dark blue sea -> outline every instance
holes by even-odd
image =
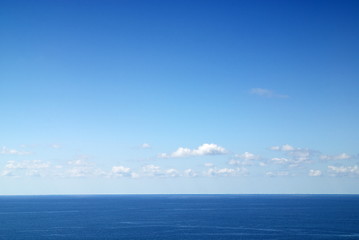
[[[185,239],[191,240],[230,239],[359,239],[359,195],[85,195],[70,195],[66,196],[0,196],[0,239],[32,239],[36,240],[49,239]]]

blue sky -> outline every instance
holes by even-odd
[[[359,193],[359,43],[359,3],[355,1],[75,1],[0,1],[0,108],[0,194],[147,193]]]

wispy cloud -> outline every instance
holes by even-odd
[[[272,98],[287,98],[290,96],[281,94],[276,93],[273,91],[268,89],[260,88],[253,88],[250,90],[250,94],[256,95],[261,97]]]
[[[164,158],[177,158],[195,156],[213,155],[217,155],[226,154],[227,152],[224,148],[219,146],[215,144],[209,144],[205,143],[200,146],[196,149],[185,148],[183,147],[178,148],[175,152],[169,154],[165,153],[160,154],[159,157]]]
[[[4,146],[3,146],[1,150],[0,149],[0,154],[7,155],[5,154],[12,155],[26,155],[31,154],[31,152],[25,151],[20,151],[15,149],[11,149]]]
[[[315,177],[321,176],[322,174],[323,173],[319,170],[315,170],[311,169],[312,170],[309,170],[308,176]]]
[[[146,149],[151,148],[151,145],[147,143],[144,143],[140,145],[141,148]]]
[[[311,161],[313,157],[317,155],[317,151],[316,151],[309,149],[299,148],[286,144],[284,145],[278,146],[274,146],[270,147],[271,150],[276,151],[282,152],[286,157],[287,158],[280,158],[276,157],[271,159],[273,163],[280,163],[278,164],[288,163],[292,165],[293,166],[295,166],[301,163],[307,162],[307,163]]]
[[[81,158],[74,161],[69,161],[68,163],[68,167],[64,175],[62,176],[75,177],[86,177],[103,176],[107,176],[106,172],[95,166],[95,164],[86,160],[86,157],[79,157]]]
[[[22,173],[23,174],[25,174],[25,176],[44,176],[48,173],[47,172],[46,170],[50,168],[50,163],[39,160],[33,160],[17,161],[13,161],[13,160],[7,162],[4,169],[0,175],[3,176],[17,176]]]
[[[359,175],[359,167],[356,165],[352,166],[338,166],[340,167],[334,166],[328,166],[328,171],[332,174],[330,175],[337,176],[350,176]]]
[[[180,174],[178,170],[173,168],[167,169],[163,169],[159,166],[154,165],[152,164],[144,166],[143,166],[141,170],[142,176],[153,177],[176,177],[180,176]]]
[[[249,172],[248,169],[244,168],[218,168],[215,167],[207,169],[204,173],[204,176],[210,176],[215,177],[222,176],[220,177],[237,176],[241,176],[248,175]]]
[[[265,175],[271,177],[281,177],[288,176],[290,175],[288,171],[281,171],[275,172],[269,171],[268,173],[267,171]]]
[[[325,160],[344,160],[352,158],[352,156],[346,153],[342,153],[338,155],[322,155],[321,154],[320,159]]]
[[[128,177],[137,178],[138,176],[138,174],[132,171],[130,168],[119,165],[120,166],[113,166],[111,170],[111,176],[118,177]]]

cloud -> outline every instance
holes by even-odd
[[[278,151],[283,153],[288,157],[286,158],[280,158],[276,157],[271,160],[277,163],[288,163],[292,165],[290,166],[296,166],[302,163],[306,162],[310,162],[310,161],[317,153],[318,152],[309,149],[305,149],[294,147],[288,144],[284,144],[286,145],[277,146],[273,146],[269,148],[274,151]]]
[[[14,149],[10,149],[4,146],[3,146],[1,150],[0,149],[0,154],[7,155],[26,155],[31,154],[31,152],[23,151],[16,150]]]
[[[7,169],[3,170],[0,174],[1,177],[11,177],[15,176],[13,172],[14,171],[8,170],[10,169]]]
[[[164,158],[180,158],[194,156],[216,155],[226,154],[227,152],[224,148],[219,146],[215,144],[209,144],[205,143],[197,148],[198,149],[192,149],[180,147],[174,152],[169,154],[163,153],[159,155],[159,157]]]
[[[187,169],[185,170],[184,171],[184,176],[187,177],[197,177],[198,175],[199,174],[192,169]]]
[[[145,149],[151,148],[151,145],[147,143],[143,143],[143,145],[142,143],[140,147],[144,149]]]
[[[286,95],[278,94],[271,90],[262,88],[253,88],[250,90],[250,94],[259,96],[269,98],[288,98],[288,95]]]
[[[47,175],[47,171],[46,170],[51,166],[48,162],[44,162],[40,160],[27,160],[25,161],[7,161],[5,168],[0,175],[3,176],[16,176],[22,173],[23,173],[27,176],[43,176]]]
[[[338,155],[322,155],[321,154],[320,159],[325,160],[344,160],[352,158],[352,156],[345,153],[342,153]]]
[[[311,170],[313,169],[309,170],[309,171],[308,175],[314,177],[321,176],[322,174],[323,173],[319,170]]]
[[[144,176],[151,177],[176,177],[180,176],[179,171],[173,168],[167,169],[163,169],[159,166],[154,165],[150,164],[142,167],[142,173]]]
[[[247,152],[242,153],[244,154],[238,154],[234,156],[237,158],[239,158],[245,160],[255,160],[259,158],[259,156],[252,154],[254,153]]]
[[[130,168],[122,166],[113,166],[111,170],[111,175],[117,177],[128,177],[137,178],[138,176],[138,174],[134,173]]]
[[[61,145],[59,144],[51,144],[51,148],[57,149],[61,148]]]
[[[219,176],[223,177],[234,176],[246,175],[248,174],[248,170],[245,168],[217,168],[213,167],[215,168],[210,168],[206,171],[204,173],[205,176],[210,176],[215,177]]]
[[[270,147],[271,150],[278,151],[282,151],[286,152],[287,151],[291,151],[296,150],[296,148],[288,144],[285,144],[281,146],[274,146]]]
[[[208,163],[210,162],[206,163],[203,165],[206,167],[213,167],[215,165],[212,163]]]
[[[260,159],[260,157],[252,153],[248,152],[244,152],[243,154],[236,154],[235,157],[237,159],[232,159],[228,161],[228,164],[231,165],[248,165],[246,166],[252,165],[256,162],[254,161]]]
[[[271,177],[275,177],[288,176],[289,174],[289,172],[287,171],[273,172],[269,171],[268,173],[267,171],[265,175]]]
[[[65,173],[65,176],[74,177],[86,177],[103,176],[107,176],[106,172],[98,168],[96,168],[94,163],[89,162],[84,159],[87,157],[81,157],[80,159],[68,162],[68,166],[70,166],[71,167],[67,169]]]
[[[359,175],[359,167],[356,165],[352,166],[338,166],[340,167],[334,166],[328,166],[328,169],[331,174],[335,176],[350,176]]]
[[[50,164],[46,162],[42,162],[41,160],[32,160],[30,161],[26,160],[28,161],[23,161],[19,162],[15,161],[8,161],[6,165],[5,164],[5,168],[10,169],[39,169],[46,168],[50,167]]]
[[[285,164],[290,162],[292,161],[287,158],[279,158],[275,157],[277,158],[272,158],[271,161],[276,164]]]

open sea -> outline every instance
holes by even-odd
[[[15,239],[33,240],[52,239],[184,239],[192,240],[211,239],[347,239],[359,239],[359,195],[63,195],[61,196],[0,196],[0,239],[8,240]]]

